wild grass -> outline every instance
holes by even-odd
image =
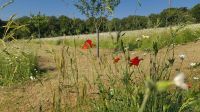
[[[200,104],[199,93],[200,89],[195,89],[183,90],[172,83],[175,72],[182,72],[181,63],[177,65],[178,67],[176,71],[173,71],[175,62],[174,51],[175,42],[186,42],[197,39],[197,37],[187,40],[190,37],[185,35],[194,35],[188,32],[184,33],[180,33],[179,30],[171,30],[169,37],[163,34],[167,39],[161,43],[159,38],[155,37],[157,40],[147,39],[143,40],[140,44],[136,43],[136,47],[143,49],[147,49],[149,47],[148,53],[150,57],[149,67],[147,68],[140,66],[131,67],[129,64],[130,57],[130,53],[125,44],[127,41],[123,36],[114,46],[120,47],[121,52],[117,54],[121,56],[120,63],[114,63],[111,59],[115,57],[116,53],[108,56],[104,55],[97,59],[90,48],[86,53],[77,49],[79,43],[75,39],[70,42],[74,46],[73,48],[66,46],[66,39],[61,42],[63,46],[60,51],[60,56],[56,53],[52,52],[55,57],[55,61],[60,72],[59,74],[58,81],[57,90],[54,92],[53,103],[51,110],[58,112],[67,111],[75,111],[80,112],[84,111],[101,112],[149,112],[188,112],[186,111],[198,112],[200,108],[198,105]],[[167,45],[166,55],[158,59],[159,49]],[[180,34],[185,36],[184,41],[178,39]],[[86,59],[84,66],[82,64],[80,60]],[[149,45],[142,47],[144,43]],[[82,55],[81,59],[78,57]]]
[[[17,46],[12,44],[17,44],[16,40],[15,40],[14,36],[17,30],[25,27],[25,25],[19,25],[13,20],[15,16],[16,15],[13,15],[5,26],[4,33],[3,37],[0,40],[0,64],[0,85],[3,86],[9,86],[18,83],[22,83],[27,80],[31,78],[29,77],[36,78],[36,75],[39,74],[39,70],[37,68],[37,57],[35,53],[32,50],[24,49],[27,44],[25,44],[21,42],[21,46]],[[22,48],[19,47],[23,46],[22,47]]]
[[[37,59],[36,54],[29,50],[23,50],[19,48],[11,47],[5,47],[5,48],[0,50],[0,74],[1,78],[0,83],[1,86],[8,86],[14,84],[19,84],[24,82],[25,81],[30,79],[30,77],[36,77],[39,73],[39,71],[37,67]]]
[[[153,42],[156,41],[157,41],[159,45],[159,49],[167,46],[169,42],[169,38],[171,34],[170,31],[172,29],[166,28],[165,30],[159,31],[156,32],[157,29],[154,29],[154,31],[149,30],[145,31],[138,31],[138,33],[137,34],[126,32],[121,32],[126,34],[122,37],[125,47],[129,47],[129,50],[133,50],[138,49],[143,50],[147,50],[151,48]],[[200,39],[200,28],[198,27],[196,27],[196,29],[189,27],[179,26],[181,27],[172,28],[173,30],[182,28],[181,31],[178,32],[174,41],[174,44],[178,45],[196,41]],[[78,38],[74,37],[62,39],[53,39],[45,40],[44,38],[43,42],[55,45],[60,45],[63,40],[65,45],[74,47],[73,45],[73,41],[75,40],[77,44],[77,46],[82,46],[82,44],[87,38],[92,39],[96,44],[96,38],[91,38],[91,36],[87,35],[83,37],[85,38]],[[117,33],[119,32],[116,32],[116,34],[112,33],[106,35],[100,36],[100,48],[105,49],[112,49],[116,47],[115,44],[116,37]],[[143,36],[149,36],[149,38],[143,38]],[[114,37],[114,42],[112,38],[112,37]]]

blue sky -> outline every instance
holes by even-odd
[[[0,19],[6,20],[7,19],[13,14],[17,14],[17,17],[25,16],[29,16],[32,12],[32,14],[37,14],[39,11],[44,14],[50,16],[55,15],[53,16],[65,15],[71,17],[78,17],[84,19],[85,19],[85,17],[79,13],[73,5],[73,0],[65,0],[65,2],[62,1],[64,0],[15,0],[14,3],[13,3],[4,9],[0,11]],[[169,5],[168,0],[141,0],[142,5],[140,8],[137,4],[136,0],[121,0],[121,3],[117,8],[114,14],[113,13],[113,17],[116,17],[121,18],[126,17],[129,15],[133,15],[135,14],[135,10],[137,9],[136,14],[139,15],[148,15],[152,13],[158,13],[162,11],[164,9],[169,7]],[[200,0],[171,0],[173,1],[172,6],[175,7],[186,7],[190,8],[194,6],[196,4],[200,3]],[[3,3],[1,0],[0,5],[1,5],[8,0],[3,0]]]

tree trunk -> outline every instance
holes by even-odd
[[[41,35],[40,30],[40,26],[38,26],[38,35],[40,43],[40,48],[41,46]]]
[[[100,29],[96,28],[97,40],[96,42],[97,46],[96,44],[97,53],[97,57],[99,57],[99,30]]]

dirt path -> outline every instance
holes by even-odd
[[[43,76],[41,80],[42,84],[38,80],[28,81],[23,85],[17,85],[10,87],[8,87],[0,88],[0,112],[20,112],[33,111],[37,111],[41,108],[45,111],[49,111],[52,105],[53,95],[54,91],[57,89],[56,86],[58,84],[57,77],[58,71],[57,73],[56,68],[52,55],[47,53],[49,49],[49,48],[53,47],[55,49],[60,49],[60,47],[56,46],[45,46],[40,49],[38,53],[39,57],[39,65],[41,69],[47,72],[46,75]],[[177,59],[179,54],[185,54],[186,56],[185,60],[183,63],[183,68],[186,72],[191,62],[200,62],[200,41],[195,43],[194,42],[183,45],[176,46],[175,53]],[[143,58],[145,61],[140,65],[143,66],[148,66],[148,61],[149,57],[147,56]],[[135,56],[137,55],[141,56],[143,53],[139,51],[137,51],[131,56]],[[200,69],[199,71],[198,69],[196,73],[200,73]],[[160,52],[161,56],[164,50]],[[193,75],[198,75],[200,78],[200,74],[195,74]],[[40,104],[42,104],[42,107],[40,107]]]

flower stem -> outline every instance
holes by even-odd
[[[148,87],[145,92],[145,96],[143,100],[142,104],[138,112],[143,112],[145,108],[145,106],[150,95],[150,89]]]

